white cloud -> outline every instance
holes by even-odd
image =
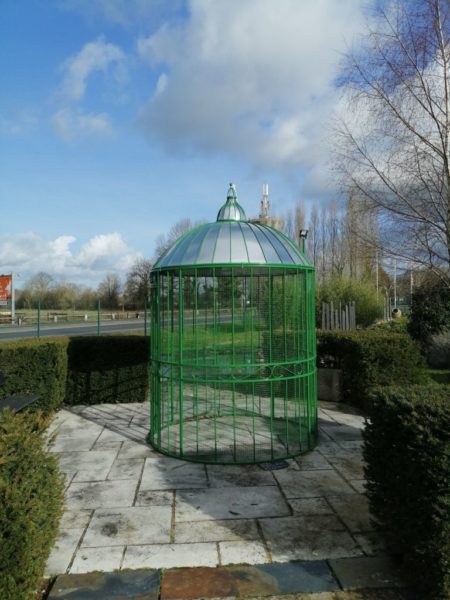
[[[103,266],[109,262],[111,256],[120,256],[128,250],[127,246],[119,233],[113,233],[111,234],[103,234],[95,236],[82,247],[75,259],[75,263],[80,266],[85,266],[89,268],[98,268]]]
[[[241,2],[234,0],[191,0],[189,18],[182,24],[164,26],[151,36],[141,38],[137,44],[138,55],[153,69],[161,69],[163,74],[158,81],[154,93],[140,116],[140,124],[148,136],[158,139],[170,151],[186,150],[207,153],[230,154],[262,167],[286,167],[312,166],[311,156],[317,156],[323,125],[328,119],[335,100],[334,80],[338,73],[341,53],[345,50],[346,44],[360,30],[363,23],[362,0],[321,0],[302,2],[295,0],[248,0]]]
[[[24,109],[13,112],[15,113],[9,116],[0,113],[0,134],[5,135],[19,136],[24,135],[36,129],[38,125],[38,119],[34,110]]]
[[[60,137],[66,141],[70,141],[85,137],[95,136],[99,137],[109,136],[113,134],[113,127],[110,121],[109,116],[105,113],[84,113],[79,110],[73,110],[69,108],[63,108],[56,112],[51,119],[54,131]]]
[[[62,67],[65,74],[60,89],[61,94],[65,99],[73,101],[79,101],[84,97],[89,76],[96,71],[106,72],[111,65],[115,65],[115,76],[119,81],[124,79],[125,75],[125,56],[122,50],[118,46],[106,42],[102,37],[95,41],[85,44],[79,53],[65,61]]]
[[[141,254],[129,247],[119,233],[100,234],[90,239],[77,250],[72,248],[76,241],[76,237],[69,235],[62,235],[53,240],[46,240],[32,232],[0,237],[0,263],[5,272],[12,271],[19,273],[22,281],[41,271],[47,272],[57,278],[87,284],[97,284],[108,272],[115,272],[123,277],[133,263]]]

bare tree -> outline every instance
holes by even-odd
[[[38,299],[43,299],[52,289],[55,285],[55,281],[53,277],[48,273],[41,271],[28,280],[26,285],[31,291],[34,296]]]
[[[117,308],[119,304],[121,289],[121,285],[119,277],[113,273],[108,273],[99,285],[97,290],[101,303],[104,308]]]
[[[293,212],[290,208],[286,213],[283,218],[283,230],[285,234],[293,240],[296,240],[295,223]]]
[[[305,208],[304,204],[302,200],[298,200],[295,206],[294,212],[295,220],[294,218],[295,226],[295,236],[294,238],[297,244],[300,244],[300,230],[305,229]]]
[[[156,260],[184,233],[197,226],[203,223],[203,221],[192,222],[190,218],[183,218],[175,223],[170,229],[168,233],[159,235],[156,240],[156,244],[154,256],[155,260]]]
[[[374,274],[376,262],[377,245],[379,245],[378,226],[375,212],[365,198],[361,198],[355,191],[352,191],[347,198],[345,214],[343,217],[343,228],[342,232],[346,248],[348,273],[351,278],[360,279],[369,279]],[[381,251],[379,254],[381,258]]]
[[[136,260],[131,269],[128,273],[125,286],[125,294],[128,302],[132,303],[135,308],[142,307],[144,303],[149,301],[150,291],[150,271],[153,263],[149,260],[142,258]]]
[[[338,126],[337,163],[345,188],[354,191],[376,211],[380,230],[380,245],[387,254],[430,268],[443,277],[448,277],[450,264],[450,30],[450,3],[446,0],[394,0],[394,2],[378,4],[375,25],[369,29],[358,49],[349,54],[344,76],[346,105],[349,117],[343,118]]]
[[[319,220],[319,216],[316,204],[313,204],[311,209],[308,228],[309,228],[308,241],[308,252],[310,256],[315,267],[317,268],[318,264],[318,260],[320,243]]]

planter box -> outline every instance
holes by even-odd
[[[327,401],[338,402],[342,400],[342,369],[326,368],[317,368],[318,399]]]

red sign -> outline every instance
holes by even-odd
[[[4,306],[12,303],[12,275],[0,275],[0,306]]]

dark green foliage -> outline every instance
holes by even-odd
[[[7,342],[0,344],[0,374],[2,381],[0,388],[0,399],[12,395],[32,395],[37,394],[41,396],[41,400],[32,405],[33,410],[39,408],[46,414],[59,408],[64,400],[67,369],[67,339],[61,339],[44,340],[25,340],[14,342]]]
[[[13,414],[8,410],[0,413],[0,596],[2,600],[32,600],[35,596],[35,592],[43,575],[45,564],[56,537],[63,504],[63,481],[59,472],[56,458],[44,450],[43,431],[46,423],[39,415],[28,413]]]
[[[400,318],[394,319],[387,321],[381,321],[377,323],[370,326],[369,329],[380,332],[403,333],[408,333],[408,320],[405,316]]]
[[[427,373],[432,380],[439,384],[450,385],[450,369],[427,369]]]
[[[343,370],[344,398],[360,405],[366,404],[368,389],[373,386],[402,385],[425,383],[428,379],[424,369],[424,364],[417,344],[407,334],[379,332],[374,330],[350,331],[317,331],[317,343],[318,365],[339,368]]]
[[[317,326],[321,327],[322,302],[333,302],[336,309],[340,303],[343,305],[355,301],[356,307],[356,320],[358,325],[366,327],[370,325],[383,314],[383,301],[382,297],[377,295],[376,289],[371,282],[335,276],[318,286],[316,294],[316,318]]]
[[[440,282],[428,282],[420,287],[416,288],[412,297],[412,304],[408,328],[410,335],[420,343],[425,351],[432,335],[441,333],[450,329],[450,286]]]
[[[384,534],[390,550],[404,559],[405,572],[413,578],[413,586],[421,592],[420,598],[442,600],[450,597],[450,388],[446,386],[412,386],[401,388],[379,388],[373,393],[368,423],[364,433],[364,457],[367,464],[366,471],[368,495],[372,513]]]
[[[149,378],[148,374],[150,355],[150,345],[149,338],[138,336],[104,336],[102,337],[75,337],[70,339],[68,350],[68,371],[66,397],[66,404],[84,404],[141,402],[147,400],[148,384]]]

